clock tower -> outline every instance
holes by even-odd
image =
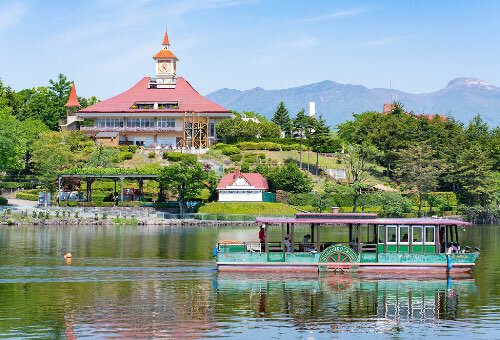
[[[162,88],[175,88],[176,84],[176,62],[178,61],[177,57],[173,54],[169,48],[170,46],[167,31],[165,31],[163,42],[163,49],[158,52],[153,58],[156,62],[156,83],[152,80],[150,84],[151,87]]]

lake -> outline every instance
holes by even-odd
[[[257,240],[257,228],[231,227],[85,226],[1,226],[0,231],[0,337],[47,338],[111,337],[132,338],[184,337],[195,338],[226,337],[242,339],[269,338],[297,338],[310,339],[359,337],[364,338],[383,337],[412,338],[446,336],[497,339],[500,331],[500,226],[472,226],[461,232],[461,243],[480,246],[481,253],[471,279],[460,280],[370,280],[348,275],[312,275],[282,274],[260,275],[217,273],[211,252],[218,239]],[[74,255],[70,264],[62,256],[69,251]]]

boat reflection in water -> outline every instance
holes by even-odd
[[[343,331],[394,332],[408,323],[417,324],[419,329],[426,334],[442,320],[453,320],[463,317],[467,308],[458,301],[478,292],[474,280],[470,277],[427,278],[395,279],[361,278],[353,276],[327,274],[323,275],[293,276],[281,274],[258,274],[226,273],[218,272],[215,280],[217,313],[219,317],[226,313],[234,316],[236,311],[246,317],[257,317],[291,322],[293,327],[303,327],[321,332]]]

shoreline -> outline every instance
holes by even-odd
[[[210,226],[214,227],[225,226],[243,226],[256,227],[259,225],[254,221],[224,221],[208,220],[186,219],[124,219],[119,222],[115,222],[110,219],[102,219],[98,220],[85,218],[53,219],[40,219],[18,220],[14,218],[4,218],[0,223],[1,226],[23,226],[27,225],[36,226],[75,226],[82,225],[105,226]]]

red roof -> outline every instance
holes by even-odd
[[[158,89],[148,88],[150,77],[145,77],[128,90],[113,97],[78,111],[80,113],[114,113],[118,112],[143,114],[144,113],[158,112],[179,113],[189,112],[204,113],[230,113],[230,111],[202,96],[182,77],[177,77],[176,88]],[[178,103],[178,108],[160,109],[130,109],[136,102],[145,103],[163,102],[172,103]]]
[[[269,186],[267,181],[261,174],[257,173],[242,173],[236,172],[238,173],[227,173],[220,181],[217,190],[224,189],[229,186],[233,184],[237,178],[244,178],[250,185],[255,187],[255,189],[268,190]]]
[[[255,221],[259,223],[276,224],[290,223],[299,224],[308,224],[313,223],[323,225],[345,225],[349,224],[372,225],[377,225],[381,224],[386,225],[451,225],[464,226],[471,225],[471,223],[452,219],[430,218],[372,218],[368,219],[352,218],[341,218],[337,219],[323,218],[305,218],[267,217],[257,217]]]
[[[179,59],[169,50],[167,49],[163,49],[158,52],[158,53],[153,56],[153,59],[158,59],[171,58],[177,60]]]
[[[72,85],[67,103],[66,102],[65,107],[80,107],[80,105],[77,98],[75,85],[73,82]]]

